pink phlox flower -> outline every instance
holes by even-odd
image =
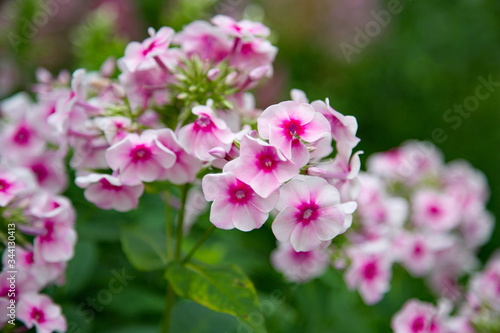
[[[245,135],[240,142],[240,156],[225,165],[223,171],[232,173],[243,182],[251,186],[254,191],[259,195],[265,198],[269,196],[285,182],[296,176],[299,172],[299,168],[293,163],[284,157],[280,151],[274,146],[270,145],[259,139],[255,139]]]
[[[273,251],[271,255],[271,263],[276,270],[284,274],[286,279],[292,282],[303,283],[320,276],[324,273],[328,266],[329,260],[329,256],[326,250],[322,249],[318,249],[304,252],[297,252],[290,243],[283,243],[279,242],[278,248]]]
[[[218,62],[228,57],[232,49],[233,43],[227,34],[226,34],[218,28],[204,21],[195,21],[185,26],[174,38],[175,43],[181,46],[181,49],[190,57],[196,55],[202,59],[206,59],[214,62]]]
[[[174,36],[174,30],[168,27],[162,27],[157,33],[153,28],[149,28],[148,32],[150,36],[141,43],[137,42],[132,42],[128,44],[125,50],[125,56],[119,60],[128,68],[129,71],[133,72],[139,69],[148,69],[157,66],[157,64],[154,58],[160,56],[162,53],[166,52]]]
[[[15,168],[8,167],[4,165],[0,165],[0,207],[5,207],[15,199],[21,196],[31,194],[36,188],[36,181],[32,173],[28,169],[19,167]]]
[[[90,173],[92,174],[84,176],[80,176],[75,179],[75,183],[80,187],[85,188],[84,195],[88,201],[103,209],[113,209],[117,211],[124,212],[137,208],[139,199],[144,190],[144,185],[140,183],[136,185],[132,185],[128,186],[123,184],[118,178],[111,175]]]
[[[380,240],[352,247],[347,250],[347,254],[351,261],[351,263],[346,272],[344,277],[349,288],[358,290],[363,300],[367,304],[374,304],[380,301],[383,296],[390,288],[390,282],[392,274],[391,269],[393,259],[390,249],[390,243],[384,240]]]
[[[115,144],[125,138],[131,129],[132,125],[130,118],[119,116],[113,117],[99,117],[94,119],[95,126],[104,133],[104,135],[108,143],[111,145]]]
[[[213,201],[210,213],[210,221],[219,228],[224,229],[231,229],[236,228],[243,231],[249,231],[261,227],[265,222],[269,216],[270,211],[275,207],[278,197],[277,191],[265,198],[264,198],[254,191],[251,186],[238,179],[231,173],[226,173],[219,174],[211,174],[207,175],[203,178],[202,185],[203,192],[207,201]]]
[[[215,113],[209,106],[196,106],[192,109],[192,113],[196,115],[197,119],[192,123],[184,126],[178,132],[178,137],[181,144],[186,149],[188,153],[193,155],[202,161],[212,161],[214,158],[209,152],[212,148],[221,147],[227,152],[230,148],[235,137],[234,135],[223,120],[216,117]]]
[[[157,140],[176,155],[176,161],[170,168],[166,168],[160,178],[161,179],[166,179],[174,184],[181,185],[179,184],[193,183],[196,178],[197,174],[201,169],[202,165],[198,159],[188,153],[181,144],[176,134],[170,129],[162,129],[158,131]]]
[[[440,231],[446,231],[455,228],[461,221],[460,211],[457,202],[445,194],[429,188],[422,188],[414,193],[411,199],[412,211],[412,221],[417,226],[428,228],[429,230]]]
[[[240,38],[253,38],[258,37],[265,38],[269,36],[270,32],[269,28],[259,22],[255,22],[246,20],[237,21],[230,17],[225,15],[217,15],[211,19],[211,22],[220,28],[224,32],[235,37]]]
[[[176,160],[176,155],[157,140],[158,130],[146,130],[140,136],[134,133],[127,135],[123,140],[109,148],[106,152],[105,157],[107,162],[111,169],[118,173],[120,181],[125,185],[138,185],[142,182],[151,182],[159,179],[165,170],[173,166]]]
[[[270,144],[278,147],[285,156],[292,161],[299,167],[306,165],[309,161],[310,155],[307,144],[313,143],[323,138],[330,137],[330,126],[326,118],[319,113],[315,111],[311,105],[298,103],[292,101],[288,101],[273,105],[264,110],[258,121],[258,130],[261,137],[269,140]]]
[[[398,313],[396,313],[392,319],[391,326],[395,333],[444,333],[446,332],[441,322],[442,320],[439,316],[438,309],[433,305],[429,303],[419,301],[415,299],[408,300]]]
[[[338,190],[320,177],[303,176],[299,175],[280,188],[280,197],[276,207],[279,212],[272,225],[273,232],[278,240],[282,242],[290,242],[296,251],[311,251],[321,246],[322,242],[328,241],[347,230],[352,224],[352,214],[356,208],[356,202],[341,203]]]
[[[34,293],[28,293],[21,295],[17,311],[17,316],[19,320],[23,322],[26,326],[28,328],[36,327],[37,333],[65,332],[67,329],[67,325],[66,320],[62,314],[60,306],[53,303],[53,302],[48,296]]]

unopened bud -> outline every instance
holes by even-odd
[[[261,66],[254,69],[250,72],[249,76],[252,81],[258,81],[265,77],[269,72],[270,70],[270,66],[266,65],[267,66]]]
[[[253,130],[249,132],[248,135],[249,136],[253,138],[257,139],[259,138],[259,134],[258,134],[257,130]]]
[[[115,70],[115,61],[114,57],[108,57],[102,65],[100,69],[100,72],[102,76],[107,78],[111,77],[113,73]]]
[[[209,154],[216,158],[220,158],[221,159],[225,158],[226,154],[226,151],[221,147],[215,147],[210,150],[209,149]]]
[[[326,174],[327,173],[323,170],[319,168],[315,167],[309,167],[307,170],[307,174],[311,176],[322,176]]]
[[[225,83],[230,86],[234,85],[235,82],[237,78],[237,72],[232,72],[228,74],[225,80]]]
[[[207,74],[207,78],[211,81],[212,81],[218,78],[220,74],[220,69],[218,68],[213,68],[209,70]]]

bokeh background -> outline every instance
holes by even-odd
[[[80,67],[95,71],[108,56],[121,57],[127,41],[145,39],[149,25],[156,28],[166,25],[179,29],[194,19],[207,19],[217,13],[263,21],[272,29],[272,40],[279,48],[274,77],[256,91],[258,106],[263,107],[287,99],[291,88],[303,89],[311,100],[329,98],[332,106],[344,114],[355,115],[359,124],[358,135],[362,140],[358,147],[365,152],[364,159],[372,153],[389,149],[409,139],[429,140],[444,152],[446,160],[465,159],[487,175],[491,189],[490,210],[500,220],[500,0],[415,1],[351,0],[289,0],[259,1],[235,0],[93,0],[0,0],[0,99],[19,91],[30,89],[36,68],[42,66],[54,73],[66,68],[71,72]],[[79,237],[76,254],[69,266],[66,286],[49,291],[62,306],[70,324],[69,332],[157,332],[164,303],[165,280],[159,274],[138,272],[129,265],[120,247],[119,233],[120,227],[137,225],[154,230],[163,226],[164,206],[156,195],[145,195],[137,211],[125,214],[100,211],[84,201],[81,190],[71,185],[67,193],[75,202],[79,214],[77,226]],[[238,263],[252,279],[264,303],[266,324],[270,332],[388,332],[391,315],[410,297],[433,300],[423,281],[413,280],[396,266],[392,288],[382,302],[372,307],[365,306],[357,294],[347,290],[339,273],[331,270],[324,276],[306,285],[287,284],[271,267],[268,258],[275,245],[273,235],[266,228],[249,233],[217,231],[197,257],[209,262]],[[173,332],[246,332],[235,319],[203,308],[189,301],[178,302],[174,310]],[[446,111],[471,100],[481,82],[479,77],[496,82],[488,98],[481,100],[467,118],[454,113],[454,121],[446,118]],[[390,21],[371,33],[360,48],[357,34],[377,20],[373,13],[388,9],[389,2],[399,2],[400,13],[390,15]],[[479,257],[484,262],[500,245],[500,228],[498,224],[490,241],[481,250]],[[121,292],[109,293],[108,283],[116,274],[124,276]],[[192,233],[201,234],[209,224],[205,213],[192,228]],[[358,49],[347,58],[341,46],[347,44]],[[437,129],[442,132],[439,142],[433,141],[432,133]]]

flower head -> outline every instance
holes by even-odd
[[[273,222],[272,229],[277,239],[282,242],[290,242],[296,251],[310,251],[319,248],[322,243],[330,240],[347,230],[352,221],[352,214],[356,207],[355,202],[341,203],[337,189],[322,178],[306,176],[298,176],[280,188],[280,197],[276,207],[280,212]]]
[[[210,221],[216,226],[223,229],[229,229],[236,228],[243,231],[249,231],[253,229],[260,228],[265,222],[269,216],[270,211],[274,208],[278,198],[277,193],[275,193],[266,198],[262,197],[253,190],[252,187],[238,179],[232,173],[223,173],[221,174],[211,174],[204,177],[202,183],[203,192],[207,201],[214,201],[211,208],[210,215]]]
[[[143,182],[150,182],[158,179],[163,173],[165,169],[173,166],[176,159],[176,155],[157,140],[157,132],[154,130],[146,130],[140,136],[136,134],[129,134],[123,140],[109,148],[106,152],[106,160],[111,169],[118,172],[120,181],[126,185],[137,185]]]
[[[224,172],[231,172],[239,179],[252,187],[256,193],[265,198],[269,196],[284,183],[299,173],[299,168],[293,163],[285,158],[276,147],[268,144],[261,140],[252,138],[246,135],[241,139],[240,148],[240,156],[228,163],[224,167]]]
[[[310,159],[310,155],[306,143],[312,143],[326,137],[331,137],[329,124],[325,117],[318,112],[309,104],[287,101],[267,108],[258,119],[258,124],[259,134],[265,139],[269,139],[270,144],[278,147],[285,156],[300,167],[306,165]]]

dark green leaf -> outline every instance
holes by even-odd
[[[237,267],[233,265],[229,267],[220,267],[210,266],[199,263],[188,263],[183,266],[177,263],[171,263],[167,269],[166,277],[178,295],[192,300],[212,310],[229,314],[237,317],[253,328],[253,332],[265,332],[264,323],[264,319],[259,309],[258,300],[254,286],[247,276]]]
[[[143,271],[150,271],[163,268],[167,265],[166,244],[166,237],[161,232],[135,227],[133,228],[122,228],[121,233],[121,242],[123,251],[132,265],[137,269]]]

